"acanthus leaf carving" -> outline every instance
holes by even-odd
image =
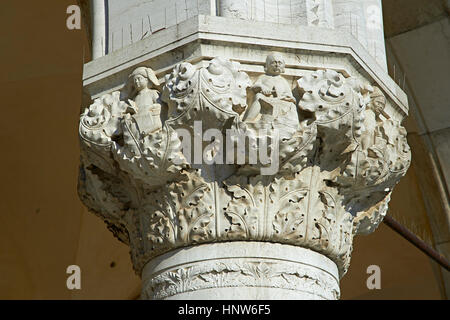
[[[145,292],[146,298],[155,299],[164,299],[182,293],[187,293],[196,290],[214,288],[264,287],[283,288],[289,290],[297,290],[301,288],[312,294],[317,294],[317,292],[326,292],[325,296],[320,296],[321,299],[338,299],[340,294],[338,284],[335,278],[328,274],[324,276],[319,277],[317,271],[309,267],[302,267],[300,273],[297,269],[295,263],[275,263],[279,261],[254,261],[251,259],[232,261],[204,261],[200,264],[190,265],[167,271],[160,274],[149,280],[144,286],[147,290]],[[325,290],[318,290],[318,288],[325,288]]]

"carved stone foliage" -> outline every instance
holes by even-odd
[[[276,288],[295,291],[301,290],[319,299],[330,300],[339,299],[340,292],[338,282],[331,275],[305,265],[300,266],[295,263],[277,260],[231,259],[222,261],[207,261],[170,270],[151,278],[143,284],[144,289],[142,299],[158,300],[193,291],[215,288],[246,288],[253,287]]]
[[[163,88],[150,68],[138,68],[131,73],[129,80],[121,92],[113,92],[97,99],[81,115],[79,131],[82,150],[79,185],[80,198],[92,211],[103,218],[117,237],[130,245],[135,270],[140,273],[145,264],[153,257],[183,246],[220,241],[250,240],[284,243],[309,248],[325,255],[336,263],[342,276],[349,266],[353,235],[373,231],[385,215],[392,189],[409,167],[410,155],[405,129],[386,109],[387,101],[381,90],[355,78],[347,78],[334,70],[317,70],[297,80],[297,99],[283,75],[285,66],[282,55],[272,54],[266,60],[266,72],[252,83],[248,75],[240,70],[239,63],[220,58],[211,59],[208,67],[198,68],[188,63],[180,63],[165,78]],[[244,147],[246,154],[239,160],[239,150],[221,147],[229,140]],[[267,162],[260,154],[255,161],[249,154],[263,149],[266,153]],[[197,279],[206,278],[207,272],[192,271]],[[181,278],[188,270],[174,271],[173,278]],[[206,132],[216,128],[216,133],[205,142]],[[228,130],[239,133],[230,139],[227,135]],[[159,282],[166,283],[170,277]]]

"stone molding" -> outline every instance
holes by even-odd
[[[272,293],[282,290],[282,294],[278,299],[288,296],[293,299],[302,299],[337,300],[340,294],[338,272],[334,263],[325,257],[310,250],[280,244],[253,242],[237,242],[200,245],[188,248],[176,250],[153,260],[146,266],[143,272],[143,287],[141,299],[159,300],[164,299],[183,299],[187,296],[191,299],[202,299],[206,296],[210,299],[214,299],[214,295],[210,296],[210,290],[227,292],[236,299],[240,296],[239,291],[249,291],[253,288],[270,292],[266,299],[277,299]],[[264,298],[264,293],[260,294],[259,298]],[[247,300],[252,296],[244,295]]]

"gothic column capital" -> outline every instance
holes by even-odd
[[[80,119],[81,163],[79,185],[79,194],[86,206],[103,218],[116,236],[130,246],[134,269],[141,275],[145,266],[157,257],[180,248],[214,243],[243,241],[276,243],[308,249],[321,254],[335,263],[341,278],[349,267],[354,235],[372,232],[384,218],[393,188],[409,167],[410,152],[400,118],[380,88],[373,86],[366,79],[350,77],[331,69],[311,71],[300,77],[286,78],[284,57],[278,52],[267,56],[264,73],[248,75],[238,63],[218,56],[199,67],[183,61],[162,79],[158,79],[152,68],[140,67],[131,72],[122,90],[103,95],[84,111]],[[148,283],[156,287],[159,280],[151,278]]]

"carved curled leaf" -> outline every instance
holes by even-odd
[[[110,94],[106,94],[99,98],[95,99],[93,104],[86,108],[80,119],[79,134],[82,141],[83,142],[99,146],[110,146],[113,136],[119,132],[117,125],[121,115],[121,114],[126,108],[124,104],[120,99],[120,92],[116,91]]]
[[[150,222],[148,239],[154,244],[164,245],[171,244],[175,244],[175,232],[172,220],[168,215],[159,211],[157,211],[152,214],[152,218]]]
[[[325,192],[319,192],[320,200],[321,198],[322,203],[329,207],[334,208],[335,208],[335,202],[331,195],[329,193]]]
[[[342,74],[332,70],[319,70],[309,75],[302,77],[297,83],[302,96],[299,102],[299,106],[301,110],[314,113],[318,123],[333,121],[349,112],[355,106],[355,95],[357,95],[353,88],[343,76]]]
[[[232,198],[224,209],[224,216],[228,224],[225,230],[226,237],[233,239],[240,238],[245,239],[257,236],[258,229],[257,228],[258,214],[261,214],[262,209],[258,202],[263,198],[264,190],[263,186],[260,184],[247,184],[247,177],[237,177],[235,176],[224,182],[227,191],[231,194]]]
[[[377,199],[374,201],[376,201],[375,205],[368,209],[363,212],[359,212],[355,218],[354,223],[358,234],[366,235],[371,233],[377,228],[384,218],[387,212],[389,203],[391,198],[392,191],[390,192],[378,193],[379,197],[383,197],[381,201]],[[372,197],[377,198],[377,194],[373,194]]]
[[[215,229],[213,216],[215,209],[214,195],[210,186],[199,178],[192,177],[192,179],[185,181],[172,184],[169,189],[177,216],[179,233],[179,241],[182,243],[188,243],[192,241],[201,242],[212,240],[215,236]]]
[[[277,275],[276,274],[276,273],[272,267],[268,264],[263,262],[258,262],[260,263],[246,263],[242,265],[242,269],[241,271],[243,274],[251,276],[258,279],[269,279]]]
[[[130,119],[123,120],[123,147],[114,141],[112,147],[113,156],[123,171],[131,173],[135,178],[155,186],[162,185],[172,180],[176,180],[180,177],[179,172],[188,166],[179,148],[180,142],[176,134],[167,132],[167,130],[159,131],[143,136],[137,130],[134,122]]]
[[[226,237],[229,239],[245,239],[249,237],[248,229],[246,224],[244,220],[237,214],[229,210],[224,212],[224,217],[228,220],[229,224],[229,226],[225,229]],[[244,208],[245,211],[244,216],[246,216],[248,211]]]
[[[196,242],[200,242],[208,240],[210,238],[212,238],[211,235],[214,232],[211,228],[211,223],[213,218],[213,214],[208,215],[204,215],[198,218],[190,227],[191,229],[190,238],[194,243]]]
[[[239,71],[240,64],[224,59],[216,58],[212,60],[207,68],[196,69],[191,65],[187,63],[182,63],[175,68],[173,73],[167,79],[166,84],[163,90],[163,100],[169,104],[169,118],[166,124],[174,128],[192,128],[193,122],[199,120],[203,121],[203,130],[205,131],[210,128],[219,128],[220,131],[226,122],[231,119],[240,116],[235,110],[239,111],[246,108],[246,90],[250,83],[249,77],[246,73]]]
[[[307,190],[298,190],[281,200],[281,204],[278,212],[273,219],[274,237],[283,241],[294,240],[301,241],[305,234],[305,217],[307,213],[307,203],[305,198],[308,194]]]

